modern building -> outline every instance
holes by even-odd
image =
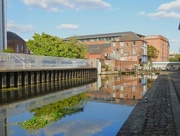
[[[0,51],[1,51],[7,48],[7,39],[6,24],[6,0],[1,0],[0,3]]]
[[[10,48],[14,50],[14,52],[19,53],[21,53],[30,54],[30,52],[27,46],[26,45],[26,41],[22,39],[22,38],[15,33],[11,32],[8,31],[7,34],[7,48]]]
[[[150,35],[152,36],[147,36],[143,39],[149,44],[147,45],[151,45],[154,46],[158,51],[159,49],[159,55],[157,59],[153,60],[155,62],[165,62],[169,61],[169,51],[170,45],[168,39],[160,35]]]

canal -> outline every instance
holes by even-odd
[[[0,90],[0,136],[115,136],[118,131],[129,115],[134,107],[146,92],[153,82],[157,77],[157,75],[103,75],[97,77],[97,79],[88,80],[86,79],[80,79],[57,82],[45,83],[41,84],[24,86],[20,88],[13,88]]]

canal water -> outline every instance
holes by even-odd
[[[120,75],[108,75],[104,76],[98,76],[97,80],[84,80],[80,79],[65,81],[50,83],[24,86],[20,88],[13,88],[0,90],[0,136],[115,136],[131,112],[134,107],[146,92],[153,82],[157,77],[157,75]]]

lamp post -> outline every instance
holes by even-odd
[[[1,0],[0,3],[0,52],[5,49],[7,49],[7,38],[6,23],[6,0]]]

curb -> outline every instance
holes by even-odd
[[[169,74],[168,73],[168,77],[170,89],[171,99],[172,109],[174,117],[175,125],[177,130],[178,136],[180,136],[180,115],[179,117],[180,113],[180,104],[175,90],[174,86],[170,77],[169,78]]]

